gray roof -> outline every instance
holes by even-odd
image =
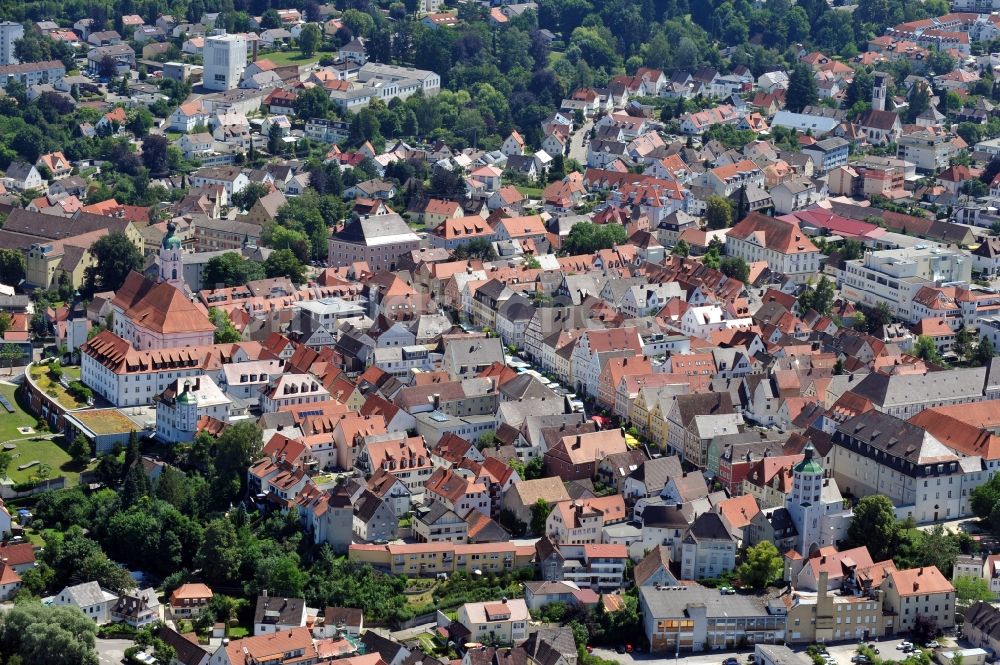
[[[688,535],[698,540],[732,540],[733,537],[719,514],[712,512],[701,514],[696,518],[689,531]]]
[[[688,519],[683,509],[675,505],[659,505],[654,504],[646,506],[642,512],[643,527],[664,528],[687,528],[689,524]]]
[[[749,617],[764,616],[768,614],[764,601],[760,598],[748,595],[722,595],[718,589],[710,589],[697,585],[657,590],[655,587],[640,587],[640,594],[642,603],[654,619],[681,617],[685,617],[689,606],[704,606],[707,617]]]
[[[300,625],[305,615],[305,600],[300,598],[288,598],[272,596],[258,596],[254,618],[254,624]]]
[[[629,476],[644,484],[648,492],[657,493],[662,490],[669,478],[683,475],[683,470],[679,458],[675,456],[668,456],[646,461]]]
[[[866,452],[868,447],[881,451],[889,458],[896,458],[914,465],[957,461],[956,455],[936,438],[921,428],[887,414],[873,410],[850,419],[838,425],[833,440],[842,447],[849,446],[849,440],[859,441],[866,450],[865,455],[873,455],[873,452]]]
[[[380,240],[387,239],[391,240],[394,236],[403,236],[408,240],[418,240],[416,236],[401,216],[395,213],[362,217],[347,224],[342,230],[335,234],[336,238],[342,241],[363,244],[379,244]]]
[[[96,581],[92,581],[65,588],[64,591],[70,598],[74,604],[80,607],[85,607],[99,604],[103,602],[107,602],[116,598],[113,594],[103,590]]]
[[[28,177],[34,167],[32,165],[22,161],[16,161],[10,163],[6,171],[6,177],[16,180],[23,180]]]
[[[500,403],[497,413],[497,421],[508,424],[514,427],[518,427],[531,415],[558,415],[566,411],[564,398],[557,397],[552,399],[527,399]]]
[[[930,374],[913,374],[887,375],[879,373],[870,373],[851,390],[856,394],[869,399],[875,404],[885,408],[901,405],[907,405],[927,401],[945,401],[967,397],[977,397],[982,396],[988,368],[982,367],[954,369]]]

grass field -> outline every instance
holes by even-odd
[[[41,464],[46,464],[51,468],[50,478],[61,475],[66,477],[67,485],[76,485],[79,481],[80,468],[71,462],[70,456],[60,444],[64,441],[61,437],[55,440],[31,440],[18,442],[15,450],[11,451],[14,458],[8,470],[8,475],[15,484],[33,481],[40,465],[19,471],[18,466],[36,460]]]
[[[540,199],[542,194],[543,190],[542,188],[522,186],[517,186],[518,191],[527,198]]]
[[[283,51],[259,54],[257,59],[266,59],[278,66],[295,65],[303,66],[317,62],[321,56],[318,52],[311,57],[307,58],[301,54],[298,50]]]
[[[18,466],[36,460],[41,464],[47,464],[51,469],[51,476],[65,476],[68,485],[78,485],[81,468],[71,462],[70,456],[63,447],[69,445],[60,437],[55,440],[41,439],[35,440],[31,439],[15,442],[16,448],[10,451],[14,458],[9,467],[7,474],[14,483],[30,482],[38,469],[38,464],[29,469],[17,470]],[[6,384],[0,384],[0,394],[4,395],[15,409],[15,413],[11,414],[4,412],[0,418],[0,443],[15,439],[23,439],[26,437],[17,431],[17,427],[28,426],[34,428],[37,424],[37,419],[23,409],[16,399],[14,387]]]
[[[18,427],[28,426],[35,427],[36,423],[36,418],[23,410],[17,402],[15,398],[15,387],[7,384],[0,384],[0,392],[9,402],[15,408],[15,413],[11,414],[3,410],[0,413],[0,443],[12,439],[22,438],[25,436],[18,432]]]

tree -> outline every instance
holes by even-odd
[[[544,461],[542,457],[537,456],[529,460],[525,467],[524,479],[527,480],[542,478],[544,474]]]
[[[919,566],[935,566],[947,579],[951,579],[955,561],[960,552],[957,539],[941,525],[936,525],[924,531],[919,536],[918,548]]]
[[[461,245],[455,249],[454,254],[456,259],[478,258],[487,261],[492,261],[498,259],[496,251],[492,243],[488,240],[484,238],[475,238]]]
[[[960,361],[968,358],[974,353],[973,334],[967,329],[965,325],[962,325],[956,334],[955,341],[953,345],[953,350]]]
[[[75,607],[63,606],[44,606],[35,601],[16,605],[3,615],[0,624],[0,641],[6,662],[34,663],[45,663],[53,665],[97,665],[99,661],[95,648],[96,640],[96,624]]]
[[[690,248],[687,242],[682,239],[677,242],[671,252],[674,255],[684,257],[688,257],[690,254]]]
[[[991,341],[988,337],[984,337],[976,347],[972,360],[975,364],[980,366],[989,364],[992,359],[995,355],[995,350]]]
[[[151,175],[157,176],[168,172],[170,163],[169,152],[170,145],[166,137],[158,134],[147,135],[143,140],[142,149],[142,163],[149,171]]]
[[[546,522],[547,518],[553,507],[544,498],[540,498],[530,508],[531,513],[530,526],[531,532],[536,535],[544,535]]]
[[[835,295],[835,286],[824,274],[814,289],[807,286],[799,297],[799,309],[803,314],[812,308],[823,315],[829,314]]]
[[[202,571],[207,581],[222,584],[227,584],[238,580],[243,561],[243,552],[240,546],[236,530],[228,518],[222,517],[211,521],[205,527],[201,545],[195,557],[195,563]]]
[[[592,254],[602,249],[607,249],[627,241],[627,235],[624,227],[613,223],[598,225],[591,222],[580,222],[573,226],[563,244],[563,248],[567,254],[573,255]]]
[[[706,201],[706,211],[705,215],[708,228],[714,230],[727,228],[732,225],[733,217],[732,207],[726,198],[716,195],[710,195]]]
[[[25,261],[23,253],[15,249],[0,249],[0,283],[10,286],[17,286],[25,277]]]
[[[931,337],[924,335],[917,336],[913,349],[915,355],[926,362],[938,365],[944,364],[937,349],[935,341]]]
[[[280,126],[276,123],[271,123],[268,133],[268,141],[267,145],[268,152],[272,155],[279,155],[282,151],[282,131]]]
[[[740,257],[726,257],[721,259],[719,268],[721,272],[729,277],[746,283],[749,278],[749,267],[745,260]]]
[[[789,78],[789,84],[786,94],[786,109],[795,112],[799,112],[805,107],[816,103],[818,99],[817,85],[811,69],[804,62],[799,62],[794,67]]]
[[[105,55],[99,63],[98,70],[100,77],[107,79],[113,78],[117,72],[117,64],[114,58],[109,55]]]
[[[763,541],[747,549],[745,561],[737,569],[737,574],[742,582],[754,589],[763,589],[779,578],[783,572],[783,560],[776,547],[770,541]]]
[[[958,600],[967,602],[984,601],[989,602],[994,599],[994,594],[990,589],[989,584],[986,580],[980,577],[975,577],[963,575],[952,581]]]
[[[294,252],[288,249],[275,249],[264,262],[264,270],[267,278],[282,277],[286,277],[297,285],[305,282],[305,268]]]
[[[91,454],[90,444],[82,434],[78,434],[69,447],[68,452],[75,463],[81,465],[89,461]]]
[[[154,123],[154,119],[151,112],[147,109],[143,108],[139,108],[132,111],[128,114],[125,127],[137,138],[142,138],[146,136]]]
[[[929,109],[931,98],[931,93],[927,86],[920,83],[917,83],[912,86],[908,96],[908,106],[907,110],[908,120],[911,123],[915,123],[917,117]]]
[[[217,344],[224,344],[242,341],[242,336],[233,324],[227,312],[213,307],[208,310],[210,320],[215,325],[214,342]]]
[[[307,58],[312,57],[322,40],[322,33],[319,26],[315,23],[308,23],[301,31],[298,40],[300,50],[303,56]]]
[[[301,118],[311,119],[312,118],[325,118],[330,111],[331,105],[329,94],[325,92],[324,88],[317,86],[301,91],[298,95],[295,101],[296,114]]]
[[[231,202],[233,206],[243,210],[249,210],[260,199],[270,193],[270,189],[268,185],[258,182],[250,182],[231,197]]]
[[[853,517],[848,529],[848,537],[855,545],[866,545],[874,560],[880,561],[891,558],[900,533],[900,527],[895,515],[895,508],[891,499],[883,495],[873,495],[861,498],[853,512]]]
[[[261,16],[260,27],[262,30],[279,28],[281,25],[281,18],[276,9],[271,8],[266,10]]]
[[[86,268],[84,290],[88,295],[100,291],[117,291],[123,283],[130,272],[142,269],[143,259],[141,252],[123,232],[115,232],[100,238],[91,246],[90,250],[96,261],[95,265]]]
[[[202,275],[203,284],[208,288],[214,288],[218,286],[228,287],[244,285],[250,281],[264,278],[265,274],[262,265],[256,262],[246,261],[238,252],[226,252],[209,260],[205,265]]]

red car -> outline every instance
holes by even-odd
[[[586,645],[586,649],[587,653],[593,653],[593,647],[590,645]]]
[[[625,651],[626,649],[626,653],[632,653],[633,651],[633,645],[631,644],[626,644]]]

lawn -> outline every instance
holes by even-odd
[[[79,481],[80,467],[72,463],[70,456],[60,444],[65,445],[63,437],[52,440],[43,439],[17,442],[17,448],[11,451],[14,458],[8,470],[8,475],[14,483],[24,483],[34,480],[39,467],[39,464],[27,469],[19,470],[18,466],[37,460],[41,464],[47,464],[51,470],[51,477],[62,475],[66,477],[67,485],[76,485]]]
[[[0,411],[0,442],[21,438],[25,435],[19,433],[17,428],[25,426],[35,428],[37,419],[22,409],[15,398],[15,387],[8,384],[0,384],[0,392],[9,402],[15,410],[14,414],[9,413],[4,409]]]
[[[518,185],[517,188],[523,196],[527,198],[536,199],[540,199],[542,195],[543,189],[535,187],[522,186]]]
[[[311,57],[305,57],[297,50],[291,50],[287,51],[283,51],[259,54],[258,58],[269,60],[278,66],[297,65],[307,65],[317,62],[321,56],[318,52]]]
[[[47,365],[38,365],[31,368],[31,379],[41,391],[54,398],[66,408],[71,409],[86,407],[88,403],[76,399],[68,394],[65,388],[57,381],[53,381],[49,374]],[[63,367],[63,375],[70,382],[80,379],[80,367]]]
[[[242,626],[231,626],[227,628],[227,636],[231,639],[240,639],[249,635],[249,630]]]

